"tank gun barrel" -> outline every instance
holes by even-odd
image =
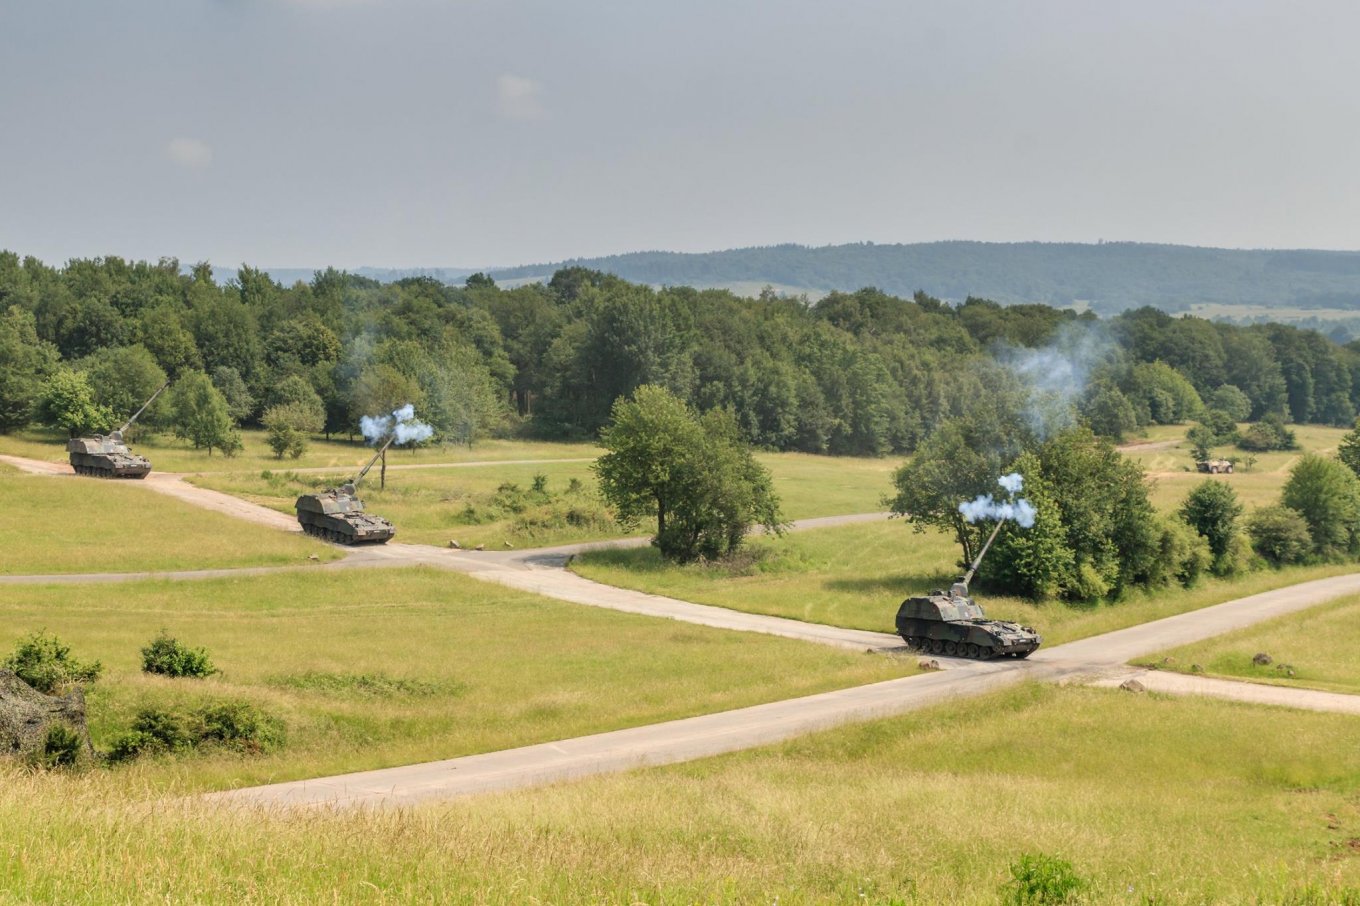
[[[964,587],[965,595],[969,583],[978,569],[983,558],[998,534],[1006,519],[1004,516],[997,523],[991,534],[974,561],[968,570],[962,578],[961,583]]]
[[[350,483],[353,486],[357,487],[362,480],[373,466],[395,439],[394,433],[375,453],[368,463],[361,469]]]
[[[155,400],[169,385],[171,381],[167,380],[119,429],[120,434],[127,431],[128,429],[136,420]]]

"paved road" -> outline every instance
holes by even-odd
[[[431,763],[215,793],[214,801],[273,807],[353,807],[382,808],[528,786],[649,765],[670,763],[778,742],[800,734],[862,720],[892,716],[1028,680],[1088,682],[1111,678],[1118,682],[1129,672],[1125,660],[1205,638],[1239,626],[1281,615],[1339,596],[1360,592],[1360,574],[1314,581],[1036,652],[1028,661],[1007,660],[982,663],[939,657],[944,671],[667,723]]]
[[[669,763],[767,744],[844,723],[894,715],[960,697],[975,695],[1026,679],[1119,682],[1127,673],[1126,660],[1202,639],[1360,591],[1360,573],[1304,583],[1037,652],[1027,661],[972,662],[939,657],[945,671],[656,725],[425,764],[218,793],[210,798],[236,804],[282,806],[386,807],[549,782],[651,764]],[[637,545],[644,539],[623,540],[524,552],[469,552],[398,543],[356,551],[330,568],[423,563],[455,570],[517,588],[579,603],[744,631],[754,631],[851,648],[872,649],[900,646],[895,636],[736,612],[607,586],[589,581],[560,568],[573,554],[592,547]],[[162,473],[146,485],[191,503],[287,530],[297,530],[295,522],[283,514],[183,482],[177,475]],[[807,528],[883,519],[883,513],[804,521],[794,527]],[[2,456],[0,460],[43,474],[61,474],[63,466]],[[1194,691],[1182,681],[1161,673],[1153,682],[1182,686],[1178,691]],[[240,575],[261,570],[198,571]],[[1196,687],[1224,695],[1219,685]],[[61,581],[80,581],[72,577],[45,577]]]
[[[1132,670],[1094,682],[1096,686],[1115,687],[1129,679],[1137,679],[1147,690],[1166,694],[1201,696],[1316,711],[1360,715],[1360,695],[1334,693],[1316,690],[1181,674],[1173,672],[1146,670]]]

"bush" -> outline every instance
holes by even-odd
[[[301,403],[294,402],[275,405],[266,410],[262,417],[262,423],[266,429],[268,444],[278,458],[282,458],[285,453],[297,460],[306,450],[308,435],[318,433],[324,425],[324,410]]]
[[[115,762],[127,761],[142,755],[182,752],[206,746],[218,746],[250,754],[266,752],[283,744],[285,736],[282,722],[247,702],[229,701],[204,705],[186,715],[155,708],[147,708],[139,711],[131,729],[114,739],[108,759]]]
[[[1298,512],[1307,523],[1314,553],[1325,559],[1335,559],[1360,553],[1360,478],[1340,461],[1305,453],[1293,466],[1281,496],[1282,504]]]
[[[98,677],[102,669],[100,662],[83,663],[71,657],[69,647],[62,644],[57,637],[48,635],[40,629],[18,643],[13,653],[0,665],[9,670],[37,691],[52,695],[64,686],[93,683]]]
[[[37,758],[37,763],[47,769],[74,766],[81,760],[84,753],[84,746],[81,736],[73,729],[65,724],[55,723],[49,727],[42,752]]]
[[[1017,906],[1038,906],[1042,904],[1063,904],[1072,902],[1088,884],[1076,874],[1071,863],[1063,859],[1042,854],[1026,854],[1009,866],[1012,878],[1003,888],[1003,902]]]
[[[174,677],[205,677],[217,672],[213,666],[205,649],[201,648],[193,649],[183,645],[163,631],[146,647],[141,649],[143,669],[144,672]]]
[[[1270,506],[1257,509],[1247,519],[1247,531],[1250,537],[1253,550],[1269,563],[1276,567],[1304,562],[1313,544],[1306,520],[1297,511],[1284,506]]]
[[[229,701],[205,706],[196,711],[191,717],[191,730],[195,745],[214,744],[250,753],[262,753],[283,744],[284,728],[280,721],[247,702],[241,701]]]
[[[1230,555],[1238,530],[1237,521],[1243,510],[1236,493],[1226,482],[1211,479],[1206,479],[1190,491],[1180,510],[1181,516],[1197,533],[1205,538],[1213,555],[1213,570],[1216,575],[1225,576],[1237,570],[1239,563]]]
[[[1279,415],[1272,414],[1264,417],[1242,434],[1237,444],[1243,450],[1259,452],[1277,450],[1290,450],[1298,448],[1294,433],[1285,427],[1283,420]]]
[[[181,717],[173,712],[154,708],[146,708],[139,711],[130,730],[122,734],[114,740],[109,755],[110,760],[116,762],[126,761],[144,754],[157,754],[187,750],[195,743]]]

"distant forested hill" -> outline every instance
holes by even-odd
[[[952,241],[905,245],[854,244],[814,248],[790,244],[703,253],[643,252],[497,270],[491,275],[499,281],[544,279],[563,266],[584,266],[645,284],[748,288],[766,284],[818,294],[873,286],[892,294],[907,296],[918,290],[956,302],[973,295],[1006,303],[1038,302],[1063,307],[1083,302],[1106,314],[1149,304],[1172,312],[1208,305],[1260,305],[1285,308],[1360,310],[1360,252],[1239,250],[1133,243],[991,243]]]

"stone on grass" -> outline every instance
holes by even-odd
[[[460,544],[457,540],[449,540],[448,544],[448,548],[457,550],[462,548]]]
[[[1204,668],[1200,664],[1196,663],[1192,663],[1190,667],[1190,672],[1196,674],[1200,674],[1204,673]]]
[[[79,740],[83,758],[88,761],[93,755],[86,719],[85,701],[82,691],[77,688],[65,696],[52,696],[36,691],[11,671],[0,669],[0,754],[25,759],[40,759],[44,753],[49,733],[55,726],[62,726],[76,733]]]
[[[933,658],[928,658],[924,657],[917,660],[917,664],[918,668],[924,671],[935,671],[941,669],[939,661]]]
[[[1267,653],[1263,652],[1259,652],[1252,659],[1253,663],[1258,666],[1265,666],[1272,663],[1272,657]]]
[[[1137,693],[1141,693],[1146,691],[1146,686],[1136,678],[1130,677],[1125,680],[1120,684],[1119,688],[1125,691]]]

